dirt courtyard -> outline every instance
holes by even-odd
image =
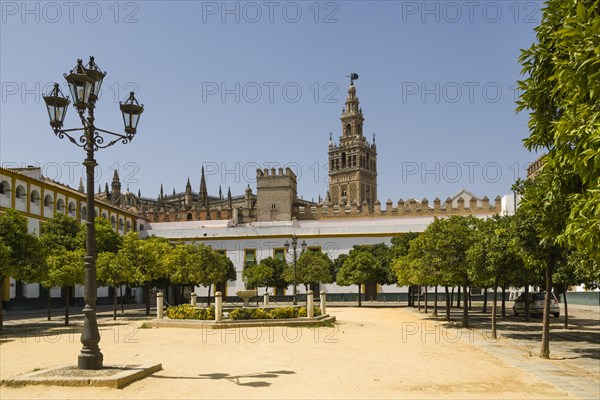
[[[307,328],[245,328],[220,331],[168,328],[139,329],[142,320],[118,321],[120,325],[108,325],[113,322],[101,317],[102,340],[100,344],[106,365],[162,362],[163,371],[122,389],[31,386],[24,388],[0,387],[0,399],[28,398],[177,399],[212,398],[258,399],[275,398],[461,398],[571,398],[567,393],[515,366],[500,360],[472,343],[472,335],[481,335],[475,330],[471,331],[443,328],[423,319],[412,310],[397,308],[340,308],[328,308],[329,313],[337,317],[338,323],[333,327]],[[53,366],[75,364],[80,347],[79,333],[67,330],[58,335],[39,335],[34,332],[6,336],[0,345],[0,378],[4,379],[19,374]],[[523,362],[528,362],[529,355],[523,353]]]

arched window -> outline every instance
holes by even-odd
[[[25,199],[26,192],[25,188],[21,185],[18,185],[16,189],[16,198],[19,199]]]
[[[108,219],[108,216],[106,212],[103,212],[102,214],[102,218],[107,219]]]
[[[10,184],[5,180],[1,182],[0,183],[0,194],[7,195],[9,194],[10,190]]]
[[[129,220],[127,220],[126,223],[125,233],[129,232],[131,229],[131,224]]]
[[[40,195],[38,191],[36,190],[32,190],[30,194],[30,202],[34,204],[38,204],[40,200]]]
[[[45,195],[44,200],[44,207],[52,207],[53,203],[53,199],[51,195],[47,194],[49,195]]]
[[[68,207],[68,214],[75,218],[76,215],[76,207],[74,203],[73,202],[69,202]]]
[[[115,216],[111,216],[110,219],[113,230],[114,229],[116,228],[116,220]]]
[[[87,220],[87,207],[85,206],[84,205],[81,209],[81,219]]]
[[[347,136],[351,135],[351,124],[349,123],[347,123],[345,127],[345,133]]]
[[[118,222],[119,230],[123,230],[124,226],[124,221],[122,217],[120,217]]]
[[[188,213],[187,216],[187,221],[191,221],[193,218],[192,213]]]
[[[343,168],[346,168],[346,154],[347,153],[343,152],[341,154],[341,162],[342,160],[341,165],[342,163],[341,167]]]
[[[56,204],[56,208],[58,212],[64,212],[65,210],[65,203],[63,199],[61,198],[62,199],[58,199]]]

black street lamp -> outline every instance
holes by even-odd
[[[139,105],[132,92],[125,103],[121,103],[120,107],[125,123],[125,134],[120,134],[100,129],[94,125],[94,110],[101,85],[106,73],[101,71],[94,61],[94,57],[90,57],[89,64],[84,67],[81,59],[77,60],[77,65],[69,74],[65,74],[73,100],[73,105],[77,110],[83,128],[63,129],[63,125],[67,107],[71,100],[63,95],[57,82],[50,94],[44,97],[50,120],[50,124],[56,136],[62,139],[66,137],[73,143],[86,151],[87,156],[82,164],[86,166],[87,184],[87,206],[86,227],[87,231],[85,265],[85,305],[83,309],[84,317],[83,331],[81,336],[82,348],[78,358],[78,369],[94,370],[103,368],[103,356],[98,345],[100,340],[96,314],[97,287],[96,274],[95,211],[94,184],[94,169],[97,165],[94,154],[98,149],[108,147],[120,141],[125,145],[132,140],[136,133],[137,124],[143,111],[143,105]],[[83,131],[78,137],[72,133],[77,131]]]
[[[293,305],[297,305],[297,247],[298,241],[296,235],[292,235],[291,244],[287,241],[285,243],[285,247],[288,252],[291,246],[293,253],[294,280],[293,283]],[[306,250],[307,243],[303,240],[301,244],[302,249],[301,254]]]

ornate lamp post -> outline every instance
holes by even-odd
[[[100,338],[96,315],[97,286],[96,277],[95,209],[94,186],[94,169],[97,165],[94,154],[98,149],[108,147],[120,141],[125,145],[132,140],[135,135],[140,116],[144,109],[135,98],[132,91],[125,103],[120,103],[120,109],[123,115],[125,126],[125,134],[116,133],[97,128],[94,123],[94,110],[101,86],[106,73],[101,71],[95,62],[94,57],[90,57],[89,63],[84,67],[82,60],[78,60],[74,69],[64,76],[68,83],[72,98],[73,104],[77,111],[82,125],[82,128],[63,129],[64,120],[70,100],[62,94],[58,83],[55,83],[53,90],[44,98],[50,119],[50,124],[56,136],[62,139],[66,137],[74,144],[84,149],[87,155],[83,163],[86,167],[87,183],[87,208],[86,227],[87,231],[85,265],[84,323],[81,338],[83,346],[78,357],[78,368],[91,370],[101,369],[103,365],[103,356],[98,345]],[[81,134],[73,133],[81,130]]]
[[[293,283],[293,305],[297,305],[297,247],[298,241],[296,236],[292,234],[291,245],[287,240],[284,245],[287,251],[289,251],[291,246],[293,253],[294,280]],[[306,250],[307,243],[303,240],[301,244],[302,249],[301,254]]]

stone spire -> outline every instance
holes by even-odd
[[[159,200],[162,200],[164,198],[164,194],[162,182],[160,188]]]
[[[358,98],[356,94],[356,88],[354,85],[352,79],[348,92],[345,104],[345,107],[342,113],[341,119],[342,123],[342,136],[344,138],[357,135],[362,136],[362,127],[364,119]]]
[[[230,187],[228,189],[227,199],[228,203],[228,207],[231,211],[232,207],[232,199]]]
[[[173,189],[172,196],[175,196],[176,195],[176,191],[174,187]]]
[[[219,199],[222,200],[223,198],[222,189],[220,184],[219,186]]]
[[[105,188],[104,190],[107,196],[108,198],[110,193],[109,191],[108,184],[108,183],[105,183]]]
[[[191,193],[192,189],[189,177],[188,177],[186,185],[186,189],[185,190],[186,194],[189,193]]]
[[[138,191],[137,197],[140,199],[141,199],[141,192],[139,188]]]
[[[102,192],[100,183],[98,187],[98,192],[96,193],[101,193]]]
[[[121,185],[119,176],[117,170],[115,170],[113,176],[111,187],[112,191],[113,196],[119,196],[121,192]]]
[[[79,185],[78,190],[79,192],[84,193],[85,193],[85,191],[82,177],[80,177]]]
[[[205,175],[204,171],[204,167],[202,165],[201,172],[201,178],[200,189],[199,198],[200,206],[203,206],[207,207],[207,201],[208,197],[206,183]]]

